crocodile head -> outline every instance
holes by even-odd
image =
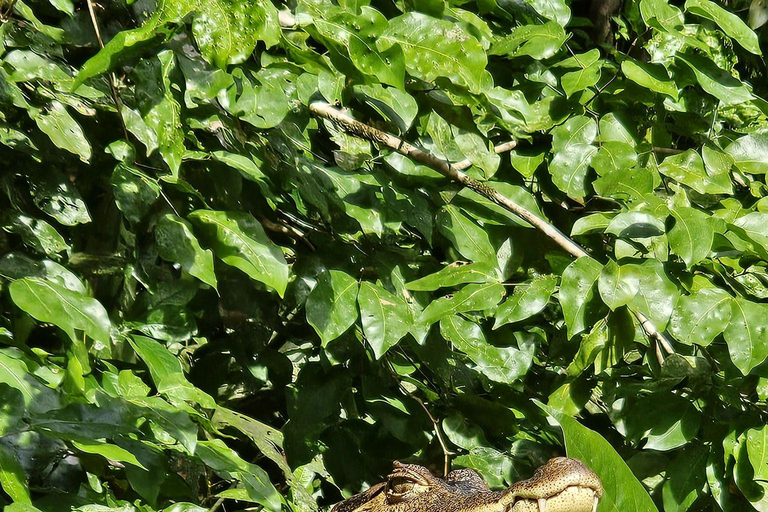
[[[393,471],[386,481],[375,485],[367,490],[336,505],[331,512],[595,512],[599,500],[602,495],[602,486],[598,477],[579,460],[561,457],[554,458],[536,470],[532,478],[518,483],[503,491],[491,491],[479,475],[474,470],[464,469],[452,471],[443,479],[436,477],[423,466],[395,462]]]

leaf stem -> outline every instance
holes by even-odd
[[[123,105],[117,91],[117,79],[114,72],[110,72],[108,81],[112,98],[115,103],[117,112],[126,141],[130,141],[122,110]],[[88,9],[91,20],[99,45],[102,50],[105,46],[102,39],[92,0],[87,0]]]

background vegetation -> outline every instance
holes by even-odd
[[[768,187],[768,83],[761,47],[766,15],[760,1],[634,0],[595,3],[543,0],[299,0],[283,6],[264,0],[0,0],[0,345],[0,501],[9,511],[262,509],[312,512],[383,478],[394,459],[422,462],[440,474],[446,465],[476,468],[495,489],[530,476],[533,469],[564,449],[591,464],[607,486],[599,511],[768,511]],[[308,107],[339,107],[362,122],[401,137],[440,159],[464,163],[467,173],[571,235],[590,255],[579,258],[489,199],[380,144],[355,136]],[[498,156],[492,147],[512,141],[517,147]]]

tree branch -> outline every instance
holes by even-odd
[[[330,120],[345,130],[359,137],[378,143],[433,169],[442,175],[480,194],[526,221],[539,230],[570,254],[578,258],[583,257],[593,258],[585,250],[551,224],[498,192],[488,185],[468,176],[461,168],[422,150],[398,137],[358,121],[327,103],[323,102],[316,102],[309,105],[309,109],[313,114]],[[663,333],[644,315],[637,311],[633,312],[649,338],[656,339],[669,354],[674,353],[674,349]],[[463,161],[458,165],[464,165]]]

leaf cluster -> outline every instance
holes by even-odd
[[[749,1],[625,0],[611,16],[607,43],[586,0],[292,0],[114,0],[0,0],[0,501],[11,512],[121,510],[194,512],[210,509],[313,512],[380,480],[395,459],[426,464],[440,474],[445,462],[477,470],[493,489],[510,485],[565,449],[598,472],[607,490],[597,511],[768,511],[768,111],[763,29],[751,30],[746,21]],[[438,159],[460,165],[468,175],[561,230],[590,254],[577,259],[553,239],[495,202],[362,133],[354,134],[308,108],[313,104],[334,105],[364,124],[398,136]],[[749,17],[760,20],[762,3],[754,1]]]

